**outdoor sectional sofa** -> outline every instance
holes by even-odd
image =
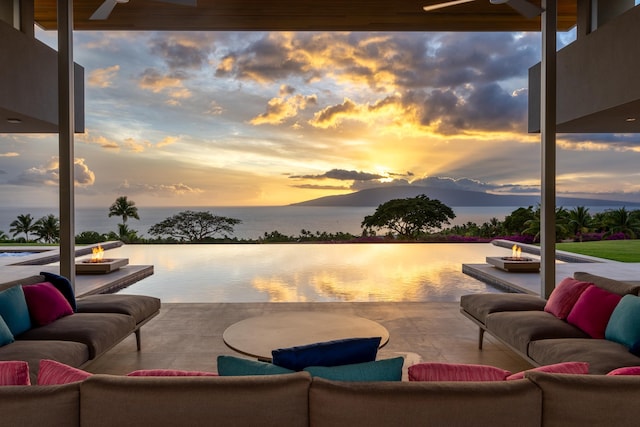
[[[133,333],[136,337],[138,350],[140,349],[140,328],[159,313],[161,304],[159,299],[147,296],[131,295],[104,294],[87,296],[76,300],[70,287],[65,287],[64,283],[67,279],[47,273],[42,273],[48,276],[38,275],[0,284],[0,292],[10,290],[20,286],[28,286],[50,281],[58,281],[62,283],[63,294],[74,310],[72,314],[63,316],[44,326],[35,326],[15,336],[14,341],[0,347],[0,361],[21,360],[29,362],[31,380],[36,380],[40,359],[55,360],[74,367],[84,367]]]
[[[630,351],[630,347],[608,339],[594,338],[582,328],[545,310],[548,301],[535,295],[510,293],[512,294],[484,294],[462,295],[460,303],[460,312],[479,326],[479,348],[482,348],[484,333],[488,333],[535,366],[547,365],[564,362],[588,362],[590,374],[605,374],[617,368],[640,365],[640,358]],[[623,282],[583,272],[575,272],[573,278],[578,281],[589,283],[606,292],[622,296],[640,294],[640,282]],[[598,307],[592,309],[595,319]],[[601,299],[601,304],[605,304],[605,299]],[[637,309],[634,315],[640,315]],[[640,331],[640,323],[636,326]]]
[[[640,392],[640,376],[563,375],[538,372],[527,373],[525,379],[510,381],[482,382],[341,382],[312,377],[306,371],[290,374],[235,377],[138,377],[95,375],[81,382],[48,386],[0,386],[0,409],[3,425],[72,427],[141,426],[188,426],[192,427],[216,425],[233,426],[366,427],[389,426],[505,426],[534,427],[635,426],[640,416],[640,406],[633,404]]]

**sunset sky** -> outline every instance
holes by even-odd
[[[540,135],[527,133],[527,69],[541,60],[539,33],[326,33],[205,32],[197,33],[115,32],[75,32],[75,60],[85,68],[86,132],[76,135],[76,207],[109,206],[119,195],[126,195],[140,206],[241,206],[282,205],[382,185],[432,183],[482,191],[525,194],[540,191]],[[558,136],[557,194],[581,196],[587,191],[601,198],[640,201],[640,137],[632,134],[564,134]],[[57,206],[57,135],[0,134],[0,196],[14,206]],[[54,47],[57,34],[37,30],[37,38]],[[571,40],[572,34],[560,34],[561,44]]]

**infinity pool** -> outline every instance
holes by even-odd
[[[510,255],[512,251],[489,244],[439,244],[223,244],[201,245],[128,245],[107,251],[105,257],[114,258],[127,257],[130,264],[154,265],[154,274],[121,291],[125,294],[144,294],[158,297],[164,302],[314,302],[337,301],[354,302],[387,301],[458,301],[461,295],[474,292],[502,292],[461,272],[463,263],[484,263],[485,257]]]

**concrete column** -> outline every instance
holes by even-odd
[[[20,31],[29,36],[33,38],[35,37],[34,20],[34,0],[20,0]]]
[[[541,16],[542,44],[541,81],[541,156],[542,160],[541,185],[541,229],[540,233],[541,253],[541,296],[548,298],[555,286],[555,261],[556,239],[555,203],[556,199],[556,74],[557,4],[556,0],[542,0],[542,7],[544,11]]]
[[[58,96],[59,118],[59,180],[60,254],[60,274],[68,278],[75,289],[75,238],[74,177],[74,77],[73,50],[73,0],[57,0],[58,26]]]

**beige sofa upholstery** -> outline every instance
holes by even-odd
[[[524,380],[491,382],[435,382],[429,383],[389,382],[350,383],[313,379],[305,372],[272,376],[232,377],[168,377],[160,378],[95,375],[83,382],[62,386],[14,386],[0,387],[0,410],[3,425],[49,427],[164,426],[294,426],[347,426],[351,427],[404,426],[460,426],[575,427],[636,426],[640,415],[640,406],[634,403],[640,393],[640,377],[633,377],[528,373]]]

